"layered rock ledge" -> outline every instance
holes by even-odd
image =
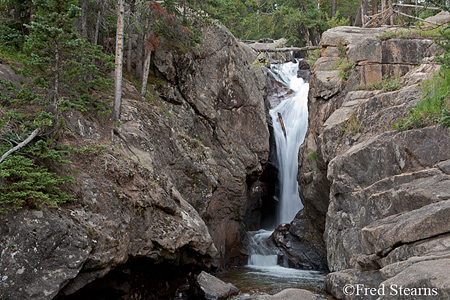
[[[324,33],[321,44],[321,57],[313,67],[309,104],[310,115],[309,128],[305,142],[301,149],[299,177],[301,197],[305,205],[305,211],[324,234],[329,269],[333,272],[326,277],[326,289],[339,299],[390,299],[389,287],[394,286],[411,289],[424,288],[437,290],[440,299],[448,298],[450,291],[447,266],[450,253],[450,212],[448,208],[450,179],[448,167],[450,160],[450,131],[437,126],[400,132],[392,130],[392,125],[421,99],[420,83],[440,68],[432,58],[439,50],[432,40],[422,39],[385,39],[380,35],[388,28],[374,29],[364,29],[348,27],[338,27]],[[373,83],[383,80],[392,75],[401,76],[401,84],[397,90],[386,92],[379,90],[368,91],[363,88]],[[346,295],[343,287],[349,284],[378,289],[386,286],[386,295]],[[348,81],[339,77],[339,71],[331,69],[342,57],[355,65],[349,72]],[[408,298],[398,294],[396,299]]]

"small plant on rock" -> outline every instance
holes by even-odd
[[[345,134],[354,136],[359,133],[363,131],[364,127],[361,124],[359,120],[355,115],[356,114],[352,114],[345,124],[344,124],[342,128],[342,132]]]

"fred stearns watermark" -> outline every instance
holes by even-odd
[[[377,287],[369,287],[363,284],[346,284],[342,290],[345,295],[366,296],[419,296],[430,297],[430,298],[439,296],[438,288],[432,287],[403,287],[402,285],[392,284],[388,285],[382,284]]]

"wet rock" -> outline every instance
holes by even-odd
[[[229,283],[226,283],[212,275],[205,272],[201,272],[197,277],[195,282],[192,287],[191,295],[194,299],[205,300],[225,300],[232,296],[239,294],[239,290],[233,285]]]
[[[298,66],[297,77],[300,78],[304,79],[304,81],[308,82],[310,77],[310,75],[311,73],[309,64],[304,60],[300,60]]]
[[[319,270],[327,270],[326,254],[325,247],[321,234],[312,224],[310,220],[302,212],[301,210],[290,224],[281,224],[275,229],[271,237],[273,241],[279,250],[279,264],[286,267],[302,269]]]
[[[282,291],[274,295],[260,295],[255,298],[255,299],[260,300],[296,300],[300,299],[305,300],[317,300],[321,299],[313,293],[309,291],[300,289],[291,288]]]

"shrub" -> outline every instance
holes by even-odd
[[[74,179],[70,177],[62,177],[50,172],[45,168],[37,165],[29,158],[16,154],[12,154],[2,162],[0,172],[0,213],[5,213],[11,210],[19,209],[26,205],[30,207],[39,209],[44,208],[55,207],[59,203],[75,200],[75,198],[63,191],[62,187],[69,183],[75,183]]]
[[[317,151],[312,151],[307,154],[307,158],[313,161],[316,161],[317,159]]]
[[[344,80],[348,80],[350,74],[350,70],[354,68],[355,66],[354,62],[348,61],[347,58],[344,57],[337,61],[333,67],[334,70],[339,70],[339,77]]]

